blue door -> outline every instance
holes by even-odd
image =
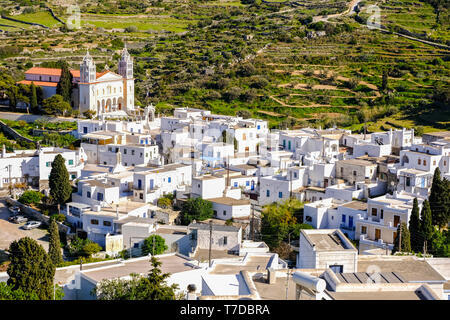
[[[251,184],[251,190],[254,190],[255,186],[255,183],[252,179]]]
[[[352,228],[353,226],[353,217],[351,216],[349,216],[349,228]]]
[[[152,178],[150,181],[150,190],[152,190],[154,186],[154,181]]]
[[[138,189],[140,190],[142,187],[142,182],[139,178],[138,183]]]

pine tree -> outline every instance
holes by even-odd
[[[410,233],[405,222],[403,222],[397,226],[397,235],[394,241],[394,244],[393,253],[400,251],[399,249],[400,233],[401,232],[401,252],[411,252],[411,244]]]
[[[65,61],[61,61],[61,76],[56,89],[56,94],[58,94],[62,96],[65,101],[69,103],[71,102],[72,88],[72,83],[73,77],[70,71],[69,65]]]
[[[8,285],[12,285],[14,290],[21,290],[27,294],[36,294],[40,300],[47,300],[53,298],[53,284],[55,272],[55,267],[50,258],[41,245],[38,244],[37,241],[28,237],[24,237],[17,241],[12,242],[9,248],[10,258],[11,262],[8,267],[7,272],[9,276]]]
[[[35,87],[34,82],[32,82],[31,85],[31,91],[30,106],[32,110],[34,110],[38,107],[37,96],[36,85]]]
[[[72,189],[69,178],[69,174],[65,165],[65,161],[62,155],[58,154],[52,163],[52,167],[49,178],[49,182],[50,194],[52,198],[58,206],[58,214],[60,211],[60,205],[66,202],[70,198],[72,191]]]
[[[61,250],[60,242],[59,233],[58,227],[55,219],[51,219],[51,221],[49,229],[49,251],[48,253],[54,265],[56,266],[60,265],[63,261]]]
[[[421,232],[420,217],[418,202],[417,198],[414,198],[413,205],[413,207],[409,223],[409,229],[411,240],[411,246],[413,251],[416,252],[421,252],[423,247],[423,240]]]
[[[428,200],[424,200],[421,215],[421,220],[420,224],[421,228],[421,233],[423,241],[427,241],[428,244],[431,244],[431,240],[434,230],[432,223],[432,216],[430,206]]]

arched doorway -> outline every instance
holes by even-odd
[[[105,111],[111,111],[111,99],[107,99],[106,104]]]
[[[118,110],[121,110],[122,109],[123,101],[122,97],[121,97],[119,98],[118,99]]]

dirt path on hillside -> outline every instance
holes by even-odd
[[[310,105],[289,105],[272,95],[268,97],[270,98],[284,107],[293,108],[316,108],[323,107],[325,108],[334,107],[328,104],[314,104],[314,103]],[[341,108],[355,108],[355,106],[338,106]]]
[[[353,13],[355,13],[354,9],[357,4],[363,0],[353,0],[347,5],[347,9],[344,12],[330,15],[324,16],[317,16],[313,17],[313,22],[317,22],[322,21],[326,22],[329,20],[327,19],[339,17],[345,15],[350,15]]]

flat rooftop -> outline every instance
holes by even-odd
[[[292,276],[290,276],[288,282],[286,276],[284,277],[277,277],[275,283],[269,284],[265,278],[261,278],[253,279],[256,288],[262,300],[286,300],[286,289],[288,289],[287,300],[296,300],[296,283],[292,280]],[[283,272],[278,271],[277,273],[281,274]]]
[[[216,224],[212,224],[212,228],[213,232],[216,231],[220,231],[237,232],[239,229],[240,228],[232,225],[228,226],[229,225]],[[188,228],[191,229],[210,230],[210,226],[209,223],[204,223],[198,222],[200,223],[192,223],[188,225]]]
[[[424,300],[423,295],[417,291],[397,291],[361,292],[338,292],[326,291],[327,294],[332,297],[333,300]]]
[[[374,265],[379,268],[379,272],[384,273],[394,272],[400,275],[405,282],[428,281],[440,281],[445,282],[445,278],[441,275],[430,265],[426,261],[420,259],[416,259],[412,257],[403,257],[400,259],[388,259],[381,257],[362,258],[359,256],[357,268],[358,272],[365,272],[368,270],[373,270]]]
[[[343,242],[346,241],[341,238],[342,236],[345,240],[345,236],[337,229],[323,229],[319,230],[301,230],[301,235],[303,235],[310,244],[315,246],[315,251],[338,251],[357,250],[354,246],[349,243]]]
[[[346,248],[344,244],[340,239],[338,236],[330,234],[310,234],[312,235],[308,235],[313,244],[315,245],[316,249],[323,250],[341,250],[346,249]]]
[[[221,204],[233,206],[234,205],[250,205],[250,200],[246,199],[236,199],[228,197],[221,197],[217,198],[211,198],[207,200],[209,201]]]
[[[337,162],[337,164],[346,165],[346,164],[350,165],[367,166],[375,166],[377,165],[369,161],[358,159],[349,159],[347,160],[341,160]]]
[[[366,202],[358,201],[351,201],[353,202],[349,202],[342,205],[344,207],[350,208],[352,209],[366,211],[367,209],[367,204]]]
[[[108,267],[103,268],[99,270],[92,270],[82,271],[83,274],[96,282],[108,279],[114,279],[128,276],[132,273],[141,274],[148,274],[152,267],[151,266],[150,259],[144,259],[132,259],[123,261],[120,265],[114,264]],[[194,269],[195,268],[187,263],[192,261],[177,255],[167,255],[169,256],[157,257],[160,262],[162,263],[160,267],[162,273],[176,273]]]
[[[211,258],[212,260],[216,259],[233,258],[237,259],[240,257],[238,256],[233,254],[229,254],[226,250],[211,250]],[[208,261],[209,259],[209,250],[207,249],[198,249],[196,253],[192,258],[193,259],[201,262]],[[158,229],[157,234],[159,230],[160,229]]]
[[[236,274],[241,271],[256,272],[260,272],[262,273],[266,271],[268,264],[271,259],[272,255],[267,255],[265,256],[252,256],[247,260],[245,264],[238,264],[240,260],[236,260],[236,264],[226,264],[218,262],[211,273],[214,274]]]

